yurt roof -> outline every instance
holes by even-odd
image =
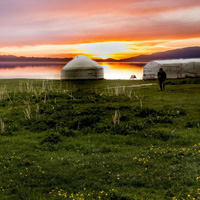
[[[158,60],[152,61],[157,63],[160,64],[184,64],[194,62],[200,62],[200,59],[196,58],[194,59],[177,59],[163,60]]]
[[[95,61],[86,56],[82,55],[78,55],[64,66],[63,70],[77,70],[94,69],[102,69],[102,67]]]

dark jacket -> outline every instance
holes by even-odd
[[[166,78],[166,73],[163,71],[159,71],[158,74],[158,79],[161,80],[165,80]]]

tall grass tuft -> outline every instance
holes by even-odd
[[[1,117],[0,119],[0,123],[1,129],[1,133],[4,133],[5,131],[5,125]]]
[[[4,102],[8,99],[11,99],[9,94],[7,90],[5,84],[4,86],[0,88],[0,102]]]
[[[114,126],[119,125],[120,121],[120,111],[119,110],[115,110],[115,114],[112,116],[113,122],[113,124]]]
[[[53,80],[44,80],[41,84],[40,82],[36,84],[35,83],[34,81],[29,81],[30,80],[26,81],[20,81],[19,84],[19,91],[22,93],[33,93],[36,97],[37,100],[39,98],[37,97],[43,93],[53,92],[57,92],[66,93],[64,92],[66,91],[62,90],[62,86],[61,82],[59,86],[59,84],[54,84]]]
[[[24,112],[25,118],[26,120],[30,120],[31,118],[31,109],[30,105],[28,105]]]
[[[38,103],[36,106],[36,118],[39,118],[40,116],[40,108]]]

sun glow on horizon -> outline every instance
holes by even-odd
[[[37,57],[48,57],[67,58],[65,57],[71,58],[77,55],[85,55],[93,59],[100,58],[105,59],[110,58],[117,59],[117,60],[131,57],[136,56],[143,54],[148,54],[170,50],[178,48],[182,48],[190,46],[195,46],[200,43],[200,38],[189,38],[191,39],[179,40],[157,40],[135,41],[119,41],[101,42],[85,43],[79,44],[75,44],[67,45],[69,44],[57,45],[50,45],[52,44],[47,45],[25,46],[16,46],[0,47],[0,55],[12,55],[16,56]]]
[[[122,55],[133,55],[134,53],[129,47],[130,42],[124,41],[119,42],[117,41],[113,41],[109,42],[105,42],[91,43],[87,43],[78,45],[78,47],[91,57],[99,57],[103,59],[111,58],[118,59],[122,58]]]
[[[130,42],[123,41],[121,42],[109,42],[87,43],[80,44],[66,45],[68,44],[62,45],[46,45],[26,46],[22,46],[20,47],[16,46],[6,47],[0,48],[0,55],[9,55],[35,57],[73,57],[80,54],[88,56],[92,58],[100,58],[104,59],[111,58],[118,59],[127,57],[130,55],[134,55],[134,53],[130,47],[129,48]]]

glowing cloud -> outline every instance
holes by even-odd
[[[108,57],[119,58],[137,55],[143,53],[152,53],[161,50],[173,49],[175,47],[183,47],[187,42],[187,46],[196,45],[194,41],[199,41],[200,25],[200,1],[196,0],[119,0],[62,0],[53,1],[45,0],[36,0],[32,1],[22,0],[7,0],[5,1],[0,1],[0,25],[1,29],[0,36],[0,54],[11,54],[23,56],[53,56],[68,57],[77,54],[87,54],[93,57],[97,57],[108,58]]]
[[[128,48],[128,44],[130,44],[130,42],[103,42],[101,43],[93,43],[81,44],[77,46],[84,51],[87,54],[93,57],[100,57],[104,59],[109,58],[113,58],[111,57],[118,58],[117,54],[129,54],[133,52]],[[121,58],[121,57],[122,56],[118,57]]]

